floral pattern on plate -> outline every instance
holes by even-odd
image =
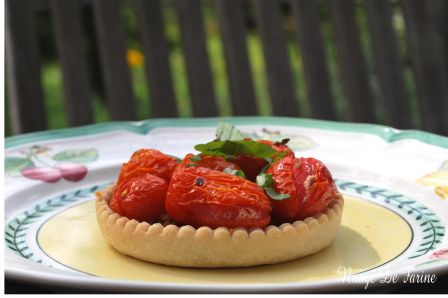
[[[448,198],[448,160],[445,160],[442,164],[437,171],[426,175],[418,179],[417,182],[425,186],[434,187],[434,192],[442,199]]]
[[[291,149],[295,151],[299,151],[311,149],[316,147],[317,143],[311,138],[303,135],[295,134],[287,134],[283,133],[279,130],[270,130],[264,127],[261,131],[249,133],[246,133],[245,136],[258,140],[259,139],[265,139],[270,140],[276,142],[280,142],[284,139],[289,139],[288,145]]]
[[[98,156],[97,150],[93,148],[82,150],[66,150],[51,154],[52,148],[47,146],[34,145],[28,148],[20,150],[20,156],[7,156],[5,159],[5,171],[7,176],[14,177],[22,177],[34,180],[39,180],[48,183],[55,183],[62,179],[67,181],[76,182],[82,180],[87,174],[88,170],[84,163],[88,163],[97,160]]]

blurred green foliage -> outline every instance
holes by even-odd
[[[51,18],[47,10],[38,14],[39,45],[42,59],[42,81],[49,129],[62,128],[67,126],[64,109],[62,76],[54,43]],[[220,38],[219,25],[213,1],[203,0],[203,12],[208,51],[214,80],[215,91],[221,116],[232,115],[232,110],[222,43]],[[169,57],[180,118],[192,116],[185,62],[182,53],[182,48],[173,1],[162,1],[165,24],[165,33],[170,50]],[[260,115],[270,115],[271,111],[261,43],[258,34],[252,7],[248,7],[246,14],[247,34],[247,43]],[[104,103],[99,60],[95,43],[93,16],[91,7],[86,5],[83,9],[83,23],[86,34],[86,56],[88,60],[90,77],[92,88],[95,121],[102,122],[109,120]],[[283,5],[285,31],[288,41],[288,49],[299,107],[299,116],[309,117],[309,107],[307,99],[299,45],[295,37],[294,21],[287,6]],[[332,33],[331,17],[327,8],[323,4],[320,14],[322,32],[327,52],[332,87],[338,119],[346,120],[345,109],[346,105],[338,79],[337,69],[338,61]],[[405,78],[412,100],[412,109],[414,116],[414,126],[418,126],[417,115],[416,95],[405,38],[405,29],[402,14],[397,4],[394,13],[394,25],[397,31],[403,61]],[[151,118],[151,109],[144,65],[144,63],[130,63],[133,87],[137,102],[139,119]],[[132,1],[123,1],[122,17],[126,32],[128,50],[140,54],[141,48],[137,15]],[[362,4],[357,1],[356,14],[360,29],[361,39],[367,63],[371,73],[372,67],[366,16]],[[11,134],[10,114],[6,112],[6,136]],[[375,91],[375,76],[369,73],[370,82],[375,97],[379,96]],[[378,120],[383,119],[381,110],[377,110]]]

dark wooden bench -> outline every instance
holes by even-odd
[[[418,128],[448,136],[448,0],[403,0],[398,3],[385,0],[363,0],[362,4],[367,16],[370,48],[366,53],[362,47],[360,31],[353,0],[294,0],[284,1],[262,0],[245,1],[233,0],[215,0],[212,4],[216,7],[228,76],[233,115],[255,115],[259,114],[247,45],[245,16],[247,8],[254,14],[263,49],[268,88],[273,115],[296,117],[300,114],[283,23],[284,14],[281,7],[288,6],[294,20],[296,37],[300,50],[305,82],[300,88],[305,88],[310,108],[309,118],[374,123],[379,123],[378,114],[384,116],[383,123],[402,129],[415,128],[411,121],[411,98],[403,76],[403,60],[392,18],[392,9],[401,9],[405,18],[407,48],[410,53],[412,72],[417,91]],[[79,0],[6,0],[6,54],[9,107],[14,134],[47,129],[42,88],[41,70],[34,11],[35,3],[42,2],[50,10],[54,25],[54,34],[62,70],[67,122],[70,126],[89,124],[94,121],[86,58],[83,47],[83,34]],[[125,32],[120,15],[121,0],[93,0],[81,2],[93,5],[96,33],[108,113],[111,120],[137,120],[136,103],[126,59]],[[164,32],[164,21],[160,0],[135,0],[147,75],[147,82],[153,110],[152,117],[177,117],[178,112],[168,56],[170,50]],[[174,0],[177,15],[194,117],[219,116],[206,42],[200,0]],[[346,119],[337,118],[325,43],[322,36],[320,12],[323,7],[331,12],[332,29],[338,60],[337,71],[346,105]],[[372,71],[366,61],[367,54],[371,55]],[[371,84],[369,73],[373,73],[375,84]]]

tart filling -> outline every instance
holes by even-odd
[[[284,262],[312,254],[328,246],[335,237],[341,222],[344,201],[342,195],[338,192],[332,202],[325,210],[303,220],[298,220],[292,223],[285,223],[278,226],[270,225],[263,229],[259,228],[248,229],[240,228],[230,229],[222,227],[214,229],[207,227],[195,228],[189,225],[178,226],[174,224],[140,222],[134,219],[130,219],[115,212],[109,207],[109,202],[115,190],[115,186],[111,186],[96,193],[96,211],[98,223],[102,234],[108,243],[117,250],[122,253],[142,260],[161,264],[185,267],[241,267]]]

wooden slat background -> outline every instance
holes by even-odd
[[[68,123],[69,126],[74,126],[94,123],[93,115],[92,104],[88,75],[87,64],[83,47],[83,33],[81,21],[80,4],[77,0],[67,0],[63,1],[57,0],[51,0],[51,10],[54,23],[55,38],[58,50],[58,54],[62,69],[65,101],[65,106]]]
[[[347,113],[349,121],[360,122],[375,122],[373,99],[369,88],[367,68],[360,41],[358,25],[356,21],[353,0],[327,0],[332,14],[335,43],[338,51],[340,76],[341,83],[347,102]]]
[[[6,26],[5,34],[6,40],[6,66],[8,78],[8,88],[10,99],[10,108],[14,133],[20,133],[46,129],[46,114],[43,101],[40,70],[40,62],[37,43],[37,34],[35,18],[32,8],[32,0],[18,0],[16,1],[7,1],[5,6]]]
[[[150,95],[150,101],[152,105],[152,117],[174,117],[178,115],[177,108],[172,79],[171,69],[169,63],[169,49],[164,34],[164,21],[161,6],[159,0],[153,0],[149,1],[143,0],[136,0],[137,7],[136,8],[139,16],[140,24],[141,37],[145,59],[148,83]]]
[[[409,128],[411,125],[411,118],[410,99],[405,84],[403,74],[403,68],[399,51],[397,39],[394,30],[392,20],[392,9],[388,0],[365,0],[368,19],[369,28],[371,36],[371,44],[373,55],[373,64],[378,80],[380,92],[380,102],[384,107],[385,116],[388,123],[393,126],[399,128]]]
[[[218,115],[218,109],[215,97],[215,92],[207,49],[206,48],[204,26],[200,0],[176,0],[176,5],[179,25],[181,33],[181,37],[187,69],[190,92],[194,116],[201,117]]]
[[[222,115],[218,104],[228,95],[233,115],[256,115],[269,109],[258,104],[267,102],[256,96],[268,96],[273,115],[292,116],[305,115],[304,101],[310,107],[308,116],[312,118],[386,124],[399,128],[419,128],[448,136],[448,0],[360,0],[287,0],[283,1],[261,0],[151,0],[134,0],[127,2],[120,0],[6,0],[6,61],[8,101],[13,134],[47,129],[48,116],[46,112],[49,106],[43,94],[41,61],[43,56],[39,51],[42,45],[36,20],[40,12],[50,14],[54,41],[62,73],[65,114],[69,126],[93,123],[99,105],[92,100],[98,98],[105,105],[109,120],[138,120],[138,115],[147,114],[151,117],[175,117],[186,114],[177,105],[185,100],[177,84],[179,73],[174,73],[172,50],[180,44],[181,55],[186,67],[186,79],[193,115],[197,117]],[[131,4],[136,19],[137,35],[144,56],[150,111],[137,113],[137,104],[126,54],[129,44],[122,8]],[[223,56],[209,56],[208,31],[221,39]],[[254,44],[249,48],[248,36],[261,44],[262,65],[251,65]],[[180,37],[174,42],[172,32],[167,36],[167,22],[174,19],[168,30],[176,26]],[[216,58],[224,66],[226,75],[212,72],[211,66],[216,67]],[[404,30],[397,31],[397,16],[404,18]],[[293,47],[296,42],[300,57],[291,57]],[[216,29],[210,29],[210,9],[215,20]],[[266,77],[266,86],[259,85]],[[228,86],[229,90],[223,93],[223,86]],[[177,51],[175,63],[180,63]],[[93,28],[86,20],[94,21]],[[93,18],[86,13],[93,10]],[[263,68],[265,73],[254,73]],[[167,17],[167,8],[173,15]]]
[[[268,81],[269,92],[271,99],[273,114],[279,116],[298,116],[298,107],[294,90],[294,86],[291,68],[289,60],[285,34],[283,30],[279,1],[261,0],[253,1],[255,8],[255,12],[257,16],[257,24],[259,27],[263,49]]]
[[[250,65],[248,54],[246,36],[246,30],[244,20],[243,1],[216,0],[216,2],[220,24],[221,34],[224,47],[228,78],[230,86],[232,107],[234,115],[257,115],[258,111]]]
[[[96,29],[100,53],[102,71],[106,93],[106,101],[111,120],[135,120],[137,115],[135,100],[131,83],[130,74],[126,59],[125,33],[120,13],[121,0],[92,0],[94,5],[94,10],[96,25]]]
[[[311,111],[311,117],[320,119],[335,120],[336,118],[333,101],[334,101],[331,90],[329,74],[327,64],[328,63],[324,46],[324,41],[319,26],[319,8],[318,3],[314,0],[291,0],[293,13],[296,21],[296,30],[297,38],[300,44],[302,60],[307,88],[307,94],[309,99]]]
[[[403,0],[403,9],[406,21],[407,29],[407,39],[411,50],[414,75],[416,79],[416,84],[422,123],[422,127],[427,130],[437,132],[448,135],[448,77],[445,60],[447,53],[441,53],[442,45],[436,29],[436,25],[426,1],[412,0]]]

